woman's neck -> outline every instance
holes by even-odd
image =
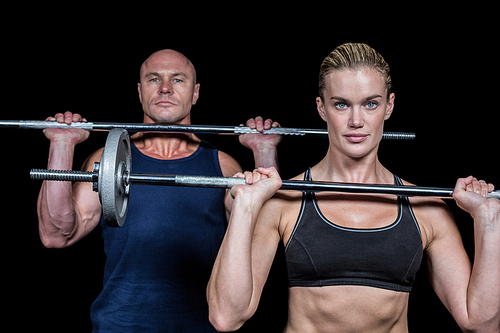
[[[354,158],[346,155],[335,149],[329,149],[327,154],[324,159],[313,168],[313,180],[317,180],[337,182],[358,183],[391,183],[394,181],[392,173],[383,166],[379,161],[376,149],[365,156],[360,158]]]

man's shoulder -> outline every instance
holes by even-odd
[[[242,172],[242,169],[238,162],[231,156],[228,154],[224,152],[219,150],[218,153],[220,167],[224,177],[230,177],[234,176],[237,172]]]

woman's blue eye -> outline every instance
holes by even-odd
[[[335,106],[340,109],[342,109],[347,108],[347,104],[339,102],[334,104],[336,105]]]
[[[365,106],[370,109],[373,109],[377,107],[378,105],[378,103],[371,101],[373,102],[368,102]]]

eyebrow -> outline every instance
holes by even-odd
[[[377,98],[382,98],[383,96],[376,94],[378,95],[374,95],[366,97],[364,100],[365,101],[371,100]],[[344,102],[348,101],[349,100],[341,97],[335,96],[333,96],[329,99],[331,100],[335,99]]]
[[[145,77],[156,76],[163,76],[158,72],[150,72],[145,75]],[[175,77],[177,76],[188,77],[185,73],[179,72],[177,72],[175,73],[169,75]]]

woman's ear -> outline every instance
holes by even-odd
[[[394,107],[395,94],[393,93],[392,92],[389,98],[389,102],[388,100],[386,112],[384,119],[385,120],[389,119],[392,114]]]
[[[318,112],[321,118],[326,122],[326,113],[324,109],[324,104],[321,97],[317,97],[316,99],[317,107]]]

